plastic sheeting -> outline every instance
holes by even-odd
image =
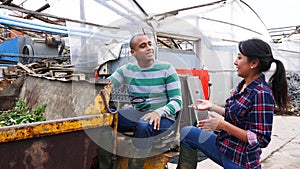
[[[99,65],[103,64],[108,61],[112,60],[117,59],[121,49],[121,45],[129,42],[131,36],[137,33],[143,33],[143,27],[139,28],[140,27],[131,27],[119,29],[114,29],[107,27],[101,27],[71,22],[67,22],[67,28],[70,28],[68,36],[71,54],[71,62],[75,65],[75,69],[80,72],[89,73],[93,73],[99,66]],[[90,30],[83,36],[73,33],[74,27],[80,27],[81,29]],[[145,29],[144,32],[152,36],[152,32]]]
[[[112,29],[68,22],[67,26],[69,31],[70,42],[71,46],[72,60],[76,65],[81,64],[85,64],[88,62],[94,63],[88,67],[96,67],[96,63],[100,63],[96,59],[98,48],[105,48],[105,44],[113,39],[119,42],[128,42],[131,36],[137,33],[142,33],[142,29],[146,28],[149,33],[154,35],[153,38],[158,33],[162,33],[170,35],[175,35],[182,38],[194,40],[201,40],[209,49],[216,50],[236,50],[236,42],[247,38],[258,37],[270,40],[267,30],[257,16],[244,4],[236,0],[219,3],[203,7],[171,13],[162,14],[152,13],[150,9],[145,6],[141,6],[150,11],[143,13],[133,1],[127,0],[114,0],[110,1],[102,0],[96,0],[94,1],[75,1],[72,3],[80,5],[80,14],[78,17],[87,21],[99,24],[103,23],[102,19],[107,20],[107,18],[115,18],[109,25],[120,29]],[[91,30],[84,33],[90,36],[83,38],[74,34],[75,28],[81,29],[83,28]],[[192,1],[191,5],[199,5],[199,2]],[[201,4],[209,3],[214,1],[201,1]],[[181,1],[168,1],[173,4],[179,3]],[[185,3],[186,6],[182,6],[182,8],[191,7],[189,4]],[[154,1],[157,5],[160,6],[159,2]],[[97,9],[97,11],[93,11],[90,9]],[[90,16],[92,11],[93,17]],[[142,5],[144,1],[139,4]],[[170,8],[168,10],[175,10]],[[88,8],[92,6],[94,8]],[[82,59],[86,57],[88,59]]]
[[[156,4],[156,8],[148,7],[149,3],[148,1],[137,0],[144,10],[140,9],[132,0],[105,0],[83,1],[71,1],[75,4],[80,4],[80,11],[79,19],[99,24],[115,27],[117,29],[112,29],[104,27],[100,27],[69,22],[67,24],[70,40],[72,61],[78,70],[89,72],[93,72],[99,63],[99,49],[105,48],[110,41],[114,40],[120,43],[127,43],[132,35],[145,31],[154,37],[153,41],[156,42],[155,35],[163,35],[175,38],[194,41],[196,45],[193,49],[201,61],[201,69],[209,69],[210,77],[210,82],[212,83],[210,99],[217,104],[223,104],[225,99],[230,95],[230,91],[234,89],[240,78],[236,76],[235,67],[233,64],[234,60],[237,55],[237,43],[242,40],[256,37],[267,41],[273,48],[275,57],[283,61],[286,66],[293,65],[293,70],[299,69],[299,52],[296,52],[296,58],[294,55],[290,57],[291,53],[285,53],[284,57],[274,44],[264,24],[252,9],[241,1],[237,0],[229,0],[211,5],[205,6],[206,3],[217,2],[213,0],[208,1],[191,1],[191,3],[184,3],[179,0],[166,1],[162,2],[154,0],[150,2]],[[76,28],[83,28],[92,30],[84,33],[84,38],[73,33]],[[193,8],[194,6],[203,4],[203,7]],[[192,7],[188,11],[182,9]],[[166,6],[166,2],[173,5]],[[154,11],[159,9],[165,9],[161,11]],[[158,8],[159,6],[165,8]]]

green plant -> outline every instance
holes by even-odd
[[[44,117],[44,113],[47,105],[45,104],[44,104],[40,107],[39,107],[32,111],[30,111],[25,100],[23,99],[17,99],[14,106],[11,110],[5,111],[0,114],[0,126],[7,126],[20,124],[24,124],[41,121],[45,121],[47,119]]]

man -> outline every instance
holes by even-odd
[[[136,62],[126,64],[118,69],[108,78],[112,80],[112,88],[117,87],[122,84],[128,84],[130,96],[131,95],[135,97],[144,98],[144,103],[135,103],[133,109],[122,109],[119,111],[118,122],[118,131],[134,128],[134,138],[132,142],[132,147],[133,151],[132,158],[129,159],[128,168],[133,169],[141,169],[145,161],[147,154],[151,151],[153,137],[165,131],[171,127],[175,121],[176,113],[182,109],[182,101],[180,83],[179,78],[174,68],[171,64],[154,59],[154,50],[152,46],[152,43],[146,35],[142,34],[139,34],[132,37],[129,44],[131,49],[130,52],[132,56],[136,58]]]

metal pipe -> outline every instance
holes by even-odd
[[[52,18],[58,19],[60,20],[73,22],[78,23],[90,25],[100,27],[112,29],[120,29],[119,27],[115,27],[102,25],[97,24],[84,21],[81,21],[67,18],[59,17],[54,15],[43,13],[36,12],[29,10],[24,9],[17,6],[17,7],[10,6],[4,5],[0,5],[0,8],[2,8],[10,10],[15,10],[21,12],[32,14],[36,15],[41,16]],[[57,24],[58,23],[54,24],[57,25]],[[48,23],[47,21],[46,23]]]
[[[18,11],[23,10],[23,12],[28,14],[29,13],[31,12],[25,12],[30,10],[27,10],[13,3],[10,3],[6,5],[5,4],[1,4],[0,6],[1,6],[0,8],[8,9],[11,8],[15,8],[10,10],[16,10]],[[49,19],[44,17],[41,15],[36,15],[32,16],[42,21],[47,23],[58,24],[57,22],[50,20]],[[4,0],[0,0],[2,2],[4,2]]]
[[[26,20],[7,16],[0,15],[0,24],[25,28],[36,30],[43,32],[53,33],[67,35],[71,35],[81,37],[85,37],[90,38],[92,33],[93,38],[104,39],[106,39],[121,38],[114,34],[107,34],[103,33],[103,34],[98,30],[91,29],[85,28],[71,28],[73,27],[68,28],[64,26],[55,25],[46,23],[36,23],[30,20]]]
[[[62,30],[50,28],[40,26],[32,25],[24,23],[20,23],[13,21],[0,19],[0,23],[6,25],[16,26],[19,27],[28,28],[41,31],[46,32],[48,32],[60,34],[67,34],[67,30]]]
[[[6,5],[10,4],[13,0],[6,0],[1,4]]]
[[[116,34],[105,34],[104,32],[102,35],[100,30],[90,29],[86,27],[83,28],[79,27],[69,27],[58,25],[46,23],[42,23],[40,22],[38,23],[31,20],[27,20],[0,14],[0,23],[6,25],[19,27],[28,28],[33,30],[37,30],[42,32],[46,32],[59,34],[63,34],[67,35],[67,34],[76,36],[81,37],[86,37],[90,38],[92,33],[94,38],[104,39],[121,38]],[[92,25],[100,28],[101,29],[114,30],[118,30],[121,28],[117,27],[113,27],[94,24],[90,24],[87,22],[78,22],[75,20],[70,20],[70,22],[80,23],[88,25]],[[128,27],[128,28],[123,27],[123,30],[129,30],[133,29],[132,27]],[[5,5],[0,5],[0,9],[3,6]]]
[[[28,20],[18,18],[5,15],[0,15],[0,19],[6,20],[8,21],[19,22],[21,24],[27,24],[35,26],[44,27],[58,30],[62,30],[65,31],[66,29],[66,27],[64,26],[57,25],[46,23],[39,23]]]
[[[122,8],[129,12],[129,13],[133,14],[143,21],[144,20],[146,19],[144,18],[143,18],[132,10],[128,8],[121,3],[115,0],[111,0]],[[135,21],[138,22],[140,21]]]
[[[110,5],[106,2],[104,1],[106,0],[94,0],[97,2],[111,10],[120,16],[121,16],[130,20],[135,23],[139,23],[140,22],[134,19],[134,18],[130,16],[125,13],[122,12],[114,7]],[[115,0],[114,2],[116,3]]]
[[[148,17],[149,16],[146,12],[140,5],[136,0],[131,0],[135,3],[133,4],[136,4],[140,10],[144,13],[144,15]]]
[[[41,12],[50,7],[49,3],[47,3],[41,7],[34,12]],[[32,16],[36,16],[33,14],[28,14],[28,15],[24,17],[24,19],[28,19],[32,17]]]
[[[188,7],[175,10],[169,11],[170,12],[166,12],[159,14],[153,15],[153,17],[165,16],[174,15],[175,15],[182,11],[193,9],[202,7],[209,6],[221,3],[223,2],[223,3],[227,1],[225,0],[220,0],[218,1],[217,1],[205,4],[193,6],[192,7]]]

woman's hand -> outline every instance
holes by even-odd
[[[187,107],[195,109],[196,110],[209,110],[211,108],[212,104],[213,103],[211,103],[207,100],[202,99],[198,99],[197,102],[201,103],[200,104],[194,105],[190,105]]]
[[[222,125],[225,121],[223,119],[210,114],[210,118],[203,120],[198,121],[197,127],[203,130],[207,131],[211,131],[218,130],[222,129]]]

